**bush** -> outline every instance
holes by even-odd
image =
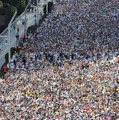
[[[26,5],[26,1],[24,0],[19,0],[18,5],[17,3],[18,15],[20,15],[24,10]]]
[[[6,18],[8,24],[9,22],[17,9],[15,6],[10,6],[7,10],[7,11],[5,16]]]
[[[3,8],[3,3],[4,2],[0,1],[0,8]]]
[[[53,2],[48,2],[48,13],[50,13],[52,9],[53,5]],[[43,10],[45,15],[46,13],[46,5],[44,5],[44,9]]]
[[[26,1],[24,0],[10,0],[10,5],[12,5],[18,8],[22,7],[20,8],[22,8],[26,6]]]
[[[10,1],[10,5],[11,5],[16,7],[18,11],[18,15],[19,15],[24,11],[26,4],[26,0],[12,0]]]

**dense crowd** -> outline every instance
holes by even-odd
[[[67,0],[58,2],[54,7],[54,8],[37,30],[31,35],[29,40],[25,41],[20,41],[21,49],[19,53],[14,54],[10,63],[10,71],[5,74],[5,78],[0,80],[0,120],[119,120],[119,36],[118,32],[119,26],[119,12],[117,4],[118,0]]]

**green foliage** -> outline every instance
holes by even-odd
[[[3,3],[4,2],[0,1],[0,8],[3,8]]]
[[[12,5],[18,7],[25,7],[26,3],[26,1],[24,0],[11,0],[10,3]]]
[[[53,6],[53,2],[48,2],[48,13],[51,12]],[[44,9],[43,10],[45,15],[46,13],[46,5],[44,5]]]
[[[11,6],[10,9],[11,13],[14,14],[17,9],[15,6]]]
[[[26,5],[26,1],[24,0],[20,0],[17,2],[17,6],[16,6],[18,10],[18,14],[20,15],[24,10]]]
[[[10,20],[14,14],[17,8],[14,6],[10,6],[7,10],[7,11],[5,16],[7,21],[5,22],[9,23]]]
[[[26,1],[26,5],[29,1],[29,0],[24,0]]]
[[[18,11],[18,15],[19,15],[24,11],[27,1],[25,0],[16,0],[18,1],[14,0],[11,0],[10,3],[12,5],[16,7]]]

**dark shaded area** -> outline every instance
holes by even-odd
[[[0,33],[1,33],[6,29],[7,25],[3,25],[5,26],[0,26]]]
[[[30,33],[30,32],[34,33],[38,26],[37,25],[36,23],[35,25],[33,25],[29,27],[27,32]],[[42,17],[43,18],[39,20],[39,26],[40,26],[42,22],[43,22],[46,17],[45,13]]]
[[[50,13],[52,9],[53,5],[53,2],[48,2],[48,13]],[[44,5],[44,9],[43,10],[46,15],[46,7],[47,9],[46,5]]]

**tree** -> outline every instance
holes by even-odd
[[[7,11],[7,12],[5,16],[7,21],[5,22],[9,23],[10,20],[14,14],[17,9],[15,6],[10,6]]]
[[[21,14],[24,10],[26,5],[26,1],[24,0],[19,0],[19,3],[18,1],[16,8],[17,6],[18,12],[18,14]]]
[[[26,1],[26,5],[29,1],[29,0],[24,0]]]
[[[11,0],[10,4],[16,7],[18,11],[18,15],[19,15],[24,11],[26,4],[26,0],[16,0],[18,1],[14,0]]]
[[[3,2],[1,0],[0,2],[0,8],[4,7],[3,6]]]

